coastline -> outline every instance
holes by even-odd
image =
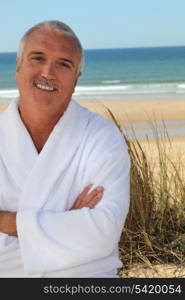
[[[166,153],[173,162],[178,164],[180,156],[185,163],[185,99],[166,100],[166,99],[146,100],[110,101],[103,100],[101,101],[78,101],[81,105],[88,108],[92,111],[100,114],[110,120],[110,115],[105,107],[108,107],[114,115],[116,119],[121,125],[122,130],[128,138],[133,140],[137,137],[145,152],[149,161],[155,163],[158,159],[158,151],[156,141],[157,138],[162,139],[166,149]],[[158,136],[155,136],[153,125],[158,129]],[[135,134],[133,137],[133,129]]]
[[[185,138],[185,99],[151,99],[145,100],[118,100],[84,101],[78,101],[81,105],[88,108],[92,111],[101,114],[104,118],[110,119],[110,114],[107,109],[107,108],[111,111],[125,133],[128,136],[132,137],[132,132],[134,128],[134,130],[136,135],[139,140],[152,139],[154,139],[152,125],[153,123],[162,133],[165,128],[169,135],[169,136],[174,137],[181,139],[181,140]]]

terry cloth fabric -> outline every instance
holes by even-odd
[[[16,221],[17,225],[18,237],[12,237],[0,232],[0,277],[114,277],[117,269],[122,266],[118,253],[118,244],[129,206],[129,176],[130,162],[125,143],[123,138],[119,131],[113,123],[86,109],[72,100],[65,112],[54,128],[42,150],[38,153],[29,134],[20,117],[18,109],[18,101],[12,102],[6,110],[0,116],[0,210],[17,211]],[[100,185],[104,186],[105,190],[102,200],[92,209],[85,207],[81,209],[70,210],[75,200],[85,187],[93,182],[93,188]]]

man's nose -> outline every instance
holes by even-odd
[[[49,63],[45,63],[43,66],[42,71],[41,77],[42,76],[48,79],[55,79],[56,77],[55,71],[55,67],[54,67],[53,63],[47,62]]]

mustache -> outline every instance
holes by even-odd
[[[38,85],[38,84],[47,86],[47,87],[56,89],[57,90],[58,90],[58,86],[55,80],[53,79],[47,79],[43,77],[38,77],[33,80],[33,85]]]

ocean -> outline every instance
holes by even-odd
[[[85,50],[85,64],[83,69],[83,73],[78,82],[74,95],[74,99],[79,100],[115,100],[146,99],[175,98],[185,98],[185,46],[179,47],[167,47],[145,48],[104,49],[92,50]],[[0,103],[9,102],[18,95],[17,87],[14,78],[16,57],[16,53],[0,53]]]

